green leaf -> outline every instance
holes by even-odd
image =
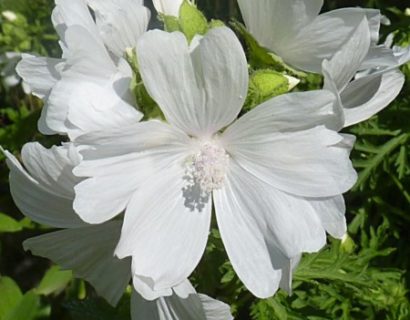
[[[19,221],[17,221],[9,216],[3,213],[0,213],[0,233],[5,232],[10,233],[14,232],[18,232],[22,230],[23,228]]]
[[[370,147],[365,148],[362,146],[359,147],[361,151],[365,151],[371,153],[375,153],[375,155],[367,160],[367,165],[364,170],[359,173],[358,179],[354,188],[356,190],[363,187],[364,183],[368,180],[371,175],[392,152],[403,145],[405,145],[410,135],[408,134],[402,134],[392,139],[386,143],[381,147],[374,148]]]
[[[195,35],[199,34],[200,35],[204,35],[208,30],[208,23],[206,18],[201,11],[197,9],[195,5],[190,3],[189,1],[185,0],[180,8],[179,17],[179,23],[181,30],[187,38],[189,42],[193,39]]]
[[[72,271],[62,271],[59,266],[52,266],[46,273],[39,285],[35,290],[36,293],[42,295],[49,295],[53,293],[57,294],[64,290],[67,285],[72,279],[73,275],[72,276]]]
[[[130,295],[126,293],[121,300],[116,308],[114,308],[108,304],[105,300],[98,298],[94,299],[78,300],[72,300],[63,304],[70,312],[71,316],[73,320],[130,320]]]
[[[40,297],[31,291],[26,293],[20,301],[11,312],[8,313],[4,320],[30,320],[35,319],[38,312],[40,308]]]
[[[10,313],[19,302],[22,299],[23,295],[20,289],[13,279],[6,277],[0,277],[0,320],[5,320],[6,315]]]

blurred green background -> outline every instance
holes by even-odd
[[[410,66],[401,67],[407,78],[405,87],[395,103],[375,117],[346,131],[358,135],[358,140],[352,156],[356,168],[359,172],[359,181],[353,190],[346,195],[350,237],[342,242],[329,238],[329,245],[318,254],[305,255],[294,276],[293,295],[289,297],[282,290],[272,299],[258,300],[243,288],[227,259],[217,230],[213,228],[206,254],[191,279],[199,291],[229,303],[237,319],[312,319],[410,319],[409,289],[410,239],[410,169],[409,165],[410,91]],[[34,223],[23,217],[14,205],[9,193],[7,168],[0,154],[0,320],[65,319],[81,320],[96,319],[129,319],[129,295],[125,294],[119,306],[115,310],[96,296],[92,288],[82,281],[73,279],[70,271],[62,271],[47,260],[34,257],[23,251],[21,243],[27,238],[49,231],[46,227]],[[30,141],[40,141],[47,146],[60,142],[60,137],[42,137],[35,126],[41,110],[41,101],[26,94],[13,73],[16,61],[8,52],[28,52],[57,57],[60,53],[56,35],[51,25],[50,16],[54,2],[50,0],[0,0],[0,145],[17,155],[23,144]],[[396,43],[403,46],[410,45],[410,8],[410,1],[398,0],[374,0],[352,1],[328,0],[323,11],[348,6],[378,7],[391,21],[391,25],[382,27],[382,38],[394,31]],[[198,7],[204,11],[208,18],[218,18],[228,23],[231,17],[240,18],[236,2],[225,0],[197,0]],[[311,76],[302,84],[311,90],[321,86],[321,77]],[[4,11],[11,11],[18,16],[12,22]]]

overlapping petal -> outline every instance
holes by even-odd
[[[30,250],[33,254],[47,258],[59,264],[64,268],[73,270],[75,276],[90,282],[100,295],[113,305],[117,304],[130,280],[131,276],[131,263],[130,259],[126,259],[120,260],[114,257],[114,250],[120,235],[121,226],[121,222],[115,221],[104,224],[95,226],[85,226],[80,228],[70,229],[50,233],[26,240],[24,243],[25,250]]]
[[[28,171],[28,173],[13,155],[6,151],[5,154],[8,158],[7,162],[10,169],[10,185],[11,193],[16,204],[22,212],[36,222],[60,228],[68,228],[84,226],[84,222],[76,215],[72,208],[72,197],[70,198],[74,181],[74,177],[70,177],[69,173],[77,163],[77,155],[70,156],[70,147],[55,148],[48,150],[37,143],[25,145],[23,159]]]
[[[142,36],[137,46],[137,53],[141,74],[145,85],[149,93],[159,105],[168,121],[191,135],[197,136],[208,137],[229,124],[237,117],[246,96],[248,85],[248,75],[246,58],[239,41],[231,30],[225,27],[211,29],[195,47],[189,46],[184,35],[178,32],[170,33],[159,31],[151,31]]]
[[[330,61],[325,60],[322,65],[323,71],[325,78],[325,88],[331,90],[340,97],[340,107],[343,112],[344,122],[344,127],[352,125],[366,120],[390,104],[402,89],[404,82],[404,77],[397,68],[400,65],[398,59],[394,55],[392,50],[384,46],[370,48],[369,31],[365,19],[361,23],[352,37]],[[363,71],[363,68],[371,68],[368,70]]]
[[[131,315],[133,320],[143,319],[158,320],[185,320],[189,319],[202,320],[233,320],[229,306],[224,303],[202,294],[197,294],[192,287],[193,292],[187,297],[183,298],[174,293],[172,296],[159,298],[154,301],[149,301],[145,300],[134,291],[131,300]]]
[[[28,54],[23,54],[21,62],[17,66],[16,70],[19,75],[29,87],[33,94],[40,98],[44,98],[48,95],[55,84],[61,77],[60,73],[64,64],[64,60],[45,57],[39,57]]]
[[[322,67],[327,72],[324,72],[325,78],[325,89],[328,84],[326,82],[333,81],[335,86],[338,90],[337,94],[343,90],[354,77],[361,66],[369,51],[371,42],[370,37],[370,32],[366,17],[362,21],[359,25],[352,36],[341,49],[334,55],[330,61],[326,60],[323,62]]]
[[[327,91],[320,91],[316,92],[297,93],[280,96],[256,108],[241,118],[226,130],[222,137],[226,149],[235,160],[250,173],[282,191],[301,196],[312,197],[323,197],[334,196],[345,192],[352,187],[356,179],[356,174],[349,159],[349,150],[337,145],[345,139],[333,131],[318,123],[318,119],[326,120],[330,118],[335,97]],[[292,112],[292,105],[301,106],[300,114],[310,113],[306,120],[302,117],[287,122]]]
[[[143,1],[135,0],[87,0],[94,12],[96,17],[96,23],[103,41],[109,49],[117,58],[122,58],[127,48],[134,48],[140,36],[148,29],[148,25],[150,18],[150,11],[143,5]]]
[[[96,41],[103,45],[101,38],[99,37],[98,30],[95,24],[91,14],[88,8],[86,0],[55,0],[56,6],[53,11],[52,18],[53,23],[55,28],[59,35],[62,42],[66,45],[65,33],[67,29],[72,26],[80,26],[86,30],[94,39]]]
[[[210,197],[203,197],[198,189],[187,184],[185,170],[182,161],[175,161],[167,167],[157,170],[157,174],[153,175],[133,196],[128,205],[125,213],[124,222],[120,240],[115,253],[121,258],[131,256],[136,260],[132,267],[134,278],[138,278],[154,290],[159,290],[171,288],[183,282],[191,273],[198,263],[205,249],[209,231],[212,203]],[[160,195],[161,201],[157,201]]]
[[[85,159],[73,170],[77,176],[89,178],[75,186],[76,195],[74,206],[77,213],[86,221],[90,223],[100,223],[108,220],[122,212],[130,201],[138,187],[146,184],[154,173],[166,168],[176,161],[179,161],[181,166],[189,148],[189,138],[179,130],[163,123],[158,121],[149,121],[129,127],[111,131],[97,132],[84,136],[80,142],[83,147],[88,147],[92,149],[83,151]]]
[[[122,72],[118,70],[105,48],[100,45],[88,31],[79,26],[71,26],[65,33],[65,38],[69,48],[74,48],[67,59],[64,70],[61,74],[61,80],[56,83],[51,92],[42,113],[39,125],[40,130],[44,133],[54,133],[69,134],[73,139],[80,134],[94,130],[98,127],[117,126],[139,121],[143,115],[130,104],[126,102],[132,99],[128,88],[131,80],[131,71],[129,67]],[[114,108],[118,108],[118,117],[112,117],[111,115]],[[74,116],[80,112],[82,113],[82,117]],[[101,123],[96,119],[100,119]]]
[[[73,1],[59,0],[53,12],[53,23],[60,36],[64,59],[33,58],[24,57],[18,68],[25,82],[33,87],[33,92],[46,101],[39,123],[39,130],[45,134],[68,134],[72,140],[81,134],[94,130],[98,127],[112,127],[124,125],[141,120],[142,115],[134,109],[135,101],[134,97],[130,92],[130,85],[132,74],[130,67],[122,58],[127,47],[135,47],[138,38],[147,28],[149,17],[149,11],[140,1],[122,0],[121,3],[109,0],[101,1],[93,1],[77,0]],[[118,109],[118,117],[112,117],[113,109]],[[95,22],[87,3],[94,9]],[[37,80],[44,74],[42,81]],[[110,57],[107,47],[112,54]],[[82,118],[77,114],[83,113]],[[70,111],[72,116],[68,120]]]
[[[253,36],[264,46],[280,56],[287,63],[302,70],[313,72],[321,72],[321,64],[324,59],[330,59],[352,35],[364,17],[367,17],[373,43],[377,42],[381,16],[378,10],[355,8],[348,8],[336,10],[318,15],[324,1],[318,0],[310,0],[306,1],[298,0],[285,1],[269,0],[251,2],[244,0],[240,0],[239,4],[247,27]],[[330,27],[333,32],[328,32]]]
[[[292,40],[303,28],[314,20],[318,15],[323,4],[323,0],[293,0],[289,1],[273,0],[264,0],[256,1],[238,0],[243,19],[250,33],[264,46],[272,50],[276,50],[289,44]]]
[[[131,259],[120,260],[114,257],[114,250],[120,236],[121,222],[110,222],[97,226],[89,226],[81,220],[73,210],[74,185],[80,180],[72,174],[72,168],[79,163],[79,156],[72,144],[46,149],[37,143],[31,143],[24,146],[22,153],[22,158],[27,170],[22,167],[15,157],[5,151],[10,169],[10,182],[12,195],[16,204],[24,214],[37,222],[54,227],[69,229],[50,233],[26,240],[24,244],[25,249],[37,255],[48,258],[67,269],[72,269],[75,275],[89,281],[102,296],[109,302],[114,305],[119,301],[131,277]]]
[[[214,191],[215,208],[219,228],[226,250],[235,270],[240,278],[251,292],[257,296],[263,298],[269,297],[275,293],[279,286],[282,276],[288,280],[283,280],[282,285],[289,290],[291,277],[288,273],[292,271],[291,259],[298,259],[301,252],[313,252],[319,250],[326,242],[325,231],[314,209],[307,200],[289,195],[274,188],[255,177],[245,170],[235,161],[231,161],[230,169],[223,189]],[[244,255],[248,259],[243,259]]]
[[[345,117],[345,126],[348,126],[367,120],[390,104],[398,95],[403,87],[405,80],[404,75],[397,69],[385,73],[366,76],[351,82],[341,94]]]

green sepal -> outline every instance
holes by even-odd
[[[186,0],[182,4],[180,8],[179,15],[179,22],[180,30],[184,33],[187,38],[189,42],[193,39],[195,35],[199,34],[200,35],[204,35],[208,30],[208,22],[206,18],[202,12],[193,4]]]
[[[222,27],[226,26],[224,22],[218,19],[212,19],[209,23],[209,29],[218,28],[218,27]]]
[[[173,16],[165,15],[161,14],[160,16],[160,20],[162,20],[164,24],[164,27],[165,31],[170,32],[181,31],[178,18]]]

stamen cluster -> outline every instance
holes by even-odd
[[[226,152],[223,147],[216,143],[207,141],[201,145],[199,152],[193,156],[192,167],[192,174],[195,181],[200,187],[203,192],[208,193],[212,192],[213,190],[221,188],[223,185],[229,163],[229,156]]]

